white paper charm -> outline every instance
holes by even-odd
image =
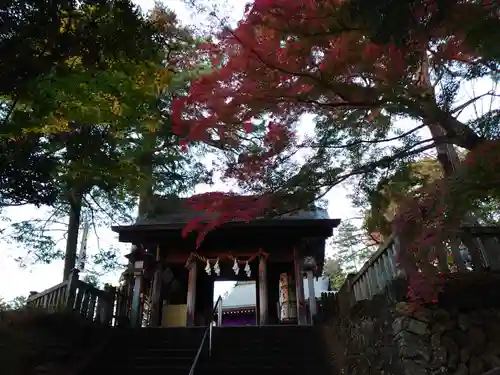
[[[232,268],[236,276],[237,274],[238,276],[240,268],[239,267],[238,262],[237,264],[237,260],[235,257],[233,266]]]
[[[248,278],[250,278],[251,274],[251,269],[249,265],[248,261],[247,261],[244,269]]]
[[[220,271],[219,260],[218,258],[213,268],[215,273],[216,273],[217,276],[220,276]]]
[[[205,272],[208,274],[206,275],[211,275],[211,267],[208,259],[206,263]]]

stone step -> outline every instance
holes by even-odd
[[[239,361],[248,358],[253,361],[257,358],[265,360],[267,358],[274,360],[283,360],[291,358],[296,362],[299,361],[317,361],[322,360],[326,357],[321,353],[317,353],[313,352],[307,353],[302,353],[297,351],[293,352],[281,352],[274,354],[270,355],[269,353],[255,352],[249,351],[246,354],[235,352],[212,351],[212,360],[224,360],[226,357],[234,361]]]
[[[187,366],[171,366],[167,367],[159,366],[130,366],[126,367],[118,366],[113,366],[113,364],[104,364],[94,367],[89,367],[84,374],[87,375],[108,375],[112,374],[129,375],[148,375],[153,374],[184,375],[188,374],[191,367],[191,365]]]
[[[274,326],[270,327],[229,327],[213,328],[212,357],[208,357],[208,340],[205,341],[196,370],[196,375],[214,374],[221,375],[232,375],[236,373],[254,371],[261,375],[275,375],[286,370],[287,375],[304,375],[304,373],[326,373],[331,372],[324,350],[323,340],[314,327],[294,326]],[[81,375],[108,375],[112,373],[142,375],[164,374],[173,375],[188,375],[206,327],[188,329],[184,328],[152,329],[120,329],[90,367]]]
[[[129,339],[142,339],[149,338],[147,339],[163,338],[181,340],[201,339],[206,330],[206,327],[198,327],[196,328],[145,328],[139,329],[121,328],[117,328],[113,335],[115,337],[123,337]]]
[[[267,350],[278,350],[281,348],[288,350],[299,347],[305,349],[310,348],[316,350],[323,347],[321,341],[312,339],[307,341],[303,341],[299,340],[295,341],[268,340],[270,341],[262,340],[241,340],[237,341],[227,338],[212,338],[212,347],[229,348],[227,349],[236,348],[264,348]],[[235,346],[235,341],[237,343]]]
[[[204,335],[195,335],[187,337],[183,336],[169,335],[156,335],[132,336],[128,337],[122,334],[112,337],[111,340],[119,344],[124,342],[125,339],[127,343],[139,342],[143,343],[148,342],[169,342],[182,344],[183,343],[187,343],[200,342],[203,336]]]
[[[137,342],[123,343],[110,342],[108,347],[113,348],[119,351],[134,351],[147,350],[182,351],[197,350],[200,346],[201,340],[188,343],[177,343],[169,341],[145,342]]]
[[[326,366],[324,364],[310,363],[305,362],[301,364],[299,363],[295,363],[282,361],[260,362],[261,359],[257,358],[253,361],[248,361],[237,363],[221,363],[215,362],[203,363],[199,363],[196,368],[199,369],[209,369],[217,370],[217,372],[230,369],[230,370],[235,371],[238,369],[256,369],[254,370],[273,368],[277,368],[285,370],[304,369],[322,369],[324,370]]]
[[[243,327],[213,327],[213,333],[220,333],[226,335],[232,335],[230,334],[239,335],[243,334],[246,335],[280,335],[281,337],[288,336],[292,336],[304,334],[315,334],[321,331],[316,327],[310,326],[262,326],[264,327],[256,326],[247,326]]]
[[[214,371],[217,371],[217,375],[231,375],[245,373],[250,373],[250,371],[257,371],[259,375],[276,375],[282,373],[278,371],[286,371],[286,375],[323,374],[327,374],[332,372],[332,370],[323,368],[283,368],[277,367],[261,368],[257,367],[253,368],[243,368],[245,367],[233,368],[219,369],[215,370],[212,368],[205,368],[201,367],[195,369],[195,375],[209,375],[214,374]]]
[[[152,366],[165,367],[174,367],[185,366],[190,367],[194,361],[195,355],[188,357],[174,357],[152,356],[144,356],[132,356],[128,358],[122,358],[123,363],[127,366],[144,367]]]

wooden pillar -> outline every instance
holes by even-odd
[[[267,278],[267,272],[266,257],[261,255],[259,261],[258,273],[259,287],[259,325],[268,325],[268,301]]]
[[[213,318],[212,313],[214,306],[213,307],[214,295],[214,288],[215,284],[212,280],[208,278],[208,274],[204,281],[205,288],[210,292],[206,292],[206,296],[205,301],[206,301],[204,310],[205,314],[205,318],[206,324],[207,326],[213,322]]]
[[[195,315],[196,293],[197,269],[197,264],[196,260],[190,263],[189,268],[188,284],[187,299],[187,311],[186,326],[194,326],[195,322]]]
[[[301,268],[299,262],[298,254],[296,249],[294,249],[294,274],[296,290],[297,308],[298,325],[306,325],[306,314],[304,293],[303,284],[303,280]]]
[[[114,311],[116,296],[116,288],[108,284],[104,285],[104,292],[106,293],[105,302],[105,308],[103,312],[103,316],[101,322],[107,325],[111,325],[116,326],[118,322],[113,320]]]
[[[159,327],[161,324],[161,298],[162,276],[163,268],[161,262],[160,250],[160,246],[157,246],[156,251],[156,257],[155,270],[151,287],[152,288],[151,295],[151,304],[150,321],[149,323],[151,327]]]
[[[310,314],[310,321],[313,325],[316,314],[316,306],[317,308],[316,301],[314,283],[314,277],[312,269],[307,271],[308,289],[309,298]]]
[[[260,307],[259,288],[259,279],[257,276],[255,284],[256,292],[256,302],[255,321],[255,325],[259,325],[260,321]]]
[[[77,286],[79,279],[79,270],[75,268],[70,273],[69,277],[67,281],[67,288],[66,295],[65,308],[69,311],[73,311],[75,303],[76,296]]]
[[[134,276],[133,271],[129,271],[131,272],[127,275],[128,279],[126,286],[126,315],[128,319],[129,323],[130,323],[132,307],[133,294],[134,286]]]
[[[161,263],[157,263],[155,268],[155,272],[153,276],[152,288],[151,301],[151,310],[150,327],[159,327],[161,323],[160,320],[161,306],[160,301],[161,303],[161,297],[162,275],[162,267]]]
[[[131,312],[131,327],[142,327],[142,316],[141,301],[142,283],[143,279],[142,270],[136,270],[134,273],[134,281],[132,301]]]
[[[278,315],[279,288],[279,275],[276,270],[276,267],[274,267],[274,264],[268,264],[267,269],[267,279],[268,301],[268,324],[279,324]]]

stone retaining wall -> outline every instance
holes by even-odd
[[[493,368],[500,367],[500,309],[484,309],[468,311],[461,311],[441,308],[423,309],[413,312],[407,303],[399,303],[391,308],[380,309],[378,315],[373,312],[354,315],[338,321],[326,331],[328,336],[334,335],[335,339],[327,343],[333,356],[337,370],[346,375],[401,375],[436,375],[440,374],[459,375],[480,375]]]
[[[466,312],[462,311],[451,311],[440,308],[430,309],[424,309],[415,313],[411,312],[403,302],[396,306],[397,317],[392,324],[393,334],[405,374],[426,375],[448,374],[461,375],[480,375],[492,368],[500,367],[500,309],[483,309]]]
[[[356,311],[345,318],[340,318],[325,329],[325,343],[333,360],[335,367],[333,374],[354,375],[398,375],[402,373],[397,350],[393,343],[392,324],[395,318],[394,309],[387,308],[365,311],[365,307],[373,308],[373,305],[361,303],[361,308],[356,307]]]

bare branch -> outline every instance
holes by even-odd
[[[425,127],[426,127],[425,123],[418,126],[400,135],[389,138],[387,138],[380,140],[358,140],[344,145],[336,146],[331,146],[323,144],[309,145],[305,145],[302,147],[317,148],[330,148],[337,149],[348,148],[362,144],[376,144],[390,142],[403,138]]]
[[[470,105],[483,98],[489,95],[491,98],[492,101],[494,97],[500,97],[500,95],[496,94],[495,91],[490,91],[488,92],[483,94],[475,97],[462,104],[451,110],[451,113],[455,113],[458,112],[457,115],[460,115],[463,110]]]
[[[92,194],[89,194],[90,197],[95,205],[115,224],[119,224],[115,219],[108,211],[104,209]]]

